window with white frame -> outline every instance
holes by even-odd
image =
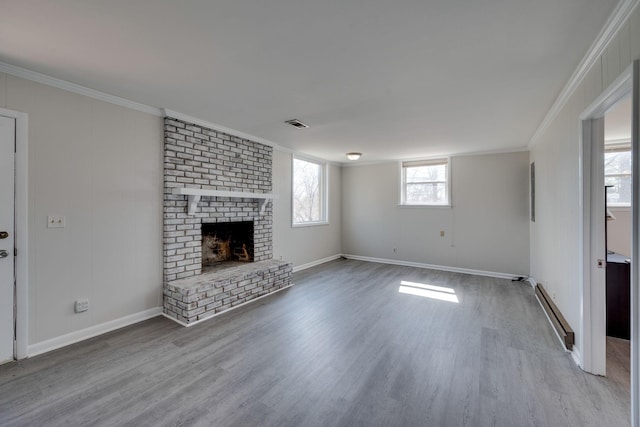
[[[609,206],[631,206],[632,174],[631,168],[632,164],[631,155],[631,148],[629,144],[613,144],[609,145],[605,145],[605,185],[610,187],[607,192],[607,202]]]
[[[425,205],[446,206],[450,204],[449,167],[449,162],[447,158],[439,159],[415,161],[408,161],[402,162],[402,198],[401,203],[404,205]]]
[[[323,224],[327,222],[327,209],[326,168],[326,164],[321,162],[293,156],[293,170],[292,179],[293,183],[292,200],[292,219],[293,225],[304,225]]]

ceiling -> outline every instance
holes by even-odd
[[[0,61],[148,105],[165,108],[250,134],[292,149],[329,160],[343,162],[347,151],[363,151],[362,162],[497,150],[524,148],[616,5],[618,0],[269,0],[112,0],[108,1],[64,0],[0,0]],[[301,131],[283,123],[294,117],[311,126]]]

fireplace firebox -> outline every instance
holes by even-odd
[[[202,268],[207,269],[223,267],[228,263],[249,262],[254,262],[254,226],[253,221],[243,221],[239,222],[202,223]]]

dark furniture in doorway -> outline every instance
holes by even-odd
[[[611,252],[607,254],[606,275],[606,330],[607,335],[628,340],[630,339],[630,260],[623,255]]]

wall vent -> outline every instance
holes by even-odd
[[[293,119],[285,121],[285,123],[289,124],[299,129],[308,128],[309,126],[297,119]]]

